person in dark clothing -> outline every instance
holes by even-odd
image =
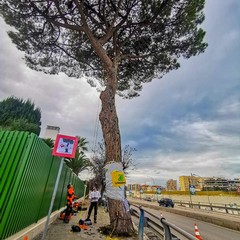
[[[90,192],[89,197],[91,204],[90,202],[90,206],[88,211],[88,215],[87,219],[90,219],[91,213],[94,207],[94,223],[98,222],[97,221],[97,215],[98,201],[101,196],[99,190],[98,192],[95,186],[94,186],[92,191]]]
[[[70,216],[72,213],[73,202],[74,198],[76,198],[75,194],[74,193],[74,189],[72,185],[70,184],[68,184],[67,189],[68,187],[67,194],[67,207],[64,220],[65,223],[68,223],[69,221]]]

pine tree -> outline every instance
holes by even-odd
[[[7,24],[15,27],[15,31],[10,31],[9,35],[18,49],[25,52],[25,59],[28,66],[33,69],[51,74],[57,74],[62,71],[69,76],[79,78],[83,76],[87,77],[90,84],[95,87],[97,83],[104,87],[100,95],[102,107],[99,117],[101,124],[105,146],[106,161],[122,161],[121,140],[118,120],[115,103],[115,95],[118,94],[123,97],[128,98],[138,96],[144,82],[149,82],[154,78],[160,78],[170,71],[180,67],[178,59],[182,57],[189,58],[203,52],[207,45],[203,40],[205,33],[199,26],[204,20],[203,11],[205,0],[150,0],[86,1],[74,0],[63,1],[53,0],[39,1],[31,0],[27,1],[7,0],[2,0],[0,4],[0,12]],[[131,215],[126,212],[123,202],[114,200],[109,212],[113,230],[118,233],[127,233],[131,231]]]

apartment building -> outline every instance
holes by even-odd
[[[188,191],[190,186],[194,186],[196,191],[235,191],[240,188],[240,178],[235,178],[232,180],[224,178],[216,177],[197,177],[192,175],[190,176],[180,176],[179,178],[180,190],[183,191]]]
[[[168,191],[176,191],[177,189],[177,180],[169,179],[166,184],[166,187]]]
[[[141,187],[141,185],[139,184],[128,184],[127,186],[127,190],[136,191],[140,191]]]

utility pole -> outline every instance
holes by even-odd
[[[206,189],[209,206],[211,203],[210,202],[209,191],[208,193],[208,189],[206,186],[205,190]],[[196,174],[192,174],[192,176],[195,176],[201,178],[201,180],[204,178]],[[202,181],[199,183],[205,184],[204,181]]]
[[[190,178],[188,178],[189,186],[189,191],[190,199],[191,207],[190,205],[191,209],[193,207],[192,202],[192,198],[190,189],[191,185]],[[192,174],[191,173],[191,175],[192,175]]]

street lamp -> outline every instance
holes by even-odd
[[[210,204],[210,200],[209,195],[207,187],[206,189],[208,200],[209,205]],[[191,172],[191,176],[195,176],[201,178],[202,180],[202,177],[196,174],[192,174]],[[203,182],[199,182],[203,184],[204,184],[204,180]],[[197,180],[197,182],[198,182],[198,181]]]
[[[153,177],[147,176],[151,181],[150,180],[151,190],[153,189],[153,185],[155,185],[155,181]]]
[[[152,193],[153,191],[153,186],[155,185],[155,181],[153,177],[147,176],[152,180],[152,184],[150,180],[151,188]],[[153,200],[154,199],[154,195],[152,195]]]

